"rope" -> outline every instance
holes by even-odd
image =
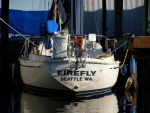
[[[121,66],[120,66],[113,60],[118,67],[118,68],[122,68],[126,60],[129,49],[127,49],[123,62]]]
[[[116,49],[111,52],[113,52],[117,50],[127,43],[128,41],[129,43],[128,44],[128,48],[127,48],[125,56],[123,62],[121,66],[118,65],[118,63],[115,63],[117,62],[113,59],[112,59],[117,66],[118,68],[122,68],[126,60],[129,49],[130,39],[127,40],[117,48]],[[99,56],[105,56],[105,58],[110,57],[112,58],[111,55],[107,54],[100,54],[102,55],[97,55],[96,58],[99,58]],[[134,36],[131,36],[132,39]]]
[[[118,47],[112,51],[111,50],[112,53],[120,48],[124,45],[129,41],[129,39],[127,40],[122,44]]]
[[[24,38],[37,47],[39,47],[31,41],[19,32],[16,30],[6,22],[1,18],[0,19],[0,20],[12,29]]]
[[[125,56],[123,62],[121,66],[118,66],[118,68],[122,68],[126,60],[129,49],[130,42],[130,39],[134,37],[135,36],[131,36],[131,38],[127,40],[129,43],[128,44],[128,48],[127,48]],[[123,46],[125,43],[122,44],[122,45]],[[116,65],[117,65],[115,61],[114,61]]]

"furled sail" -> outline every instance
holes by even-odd
[[[48,20],[54,20],[57,24],[61,26],[62,28],[63,29],[68,27],[68,23],[70,19],[70,11],[69,6],[70,8],[69,3],[69,1],[67,0],[54,0],[53,4],[52,5],[51,9],[48,16]]]

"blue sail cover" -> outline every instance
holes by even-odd
[[[34,35],[39,36],[43,34],[43,33],[48,31],[47,30],[46,24],[49,11],[27,11],[17,10],[9,9],[9,25],[10,25],[20,33],[22,34],[29,35]],[[9,33],[16,34],[18,34],[15,31],[10,28],[9,29]],[[1,13],[1,8],[0,10],[0,15]]]
[[[47,23],[47,30],[50,34],[51,33],[57,32],[58,28],[58,24],[54,21],[52,20],[48,20]]]

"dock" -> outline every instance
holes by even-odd
[[[136,61],[137,61],[137,75],[138,85],[139,83],[138,87],[140,87],[145,86],[150,87],[150,75],[149,77],[150,71],[150,36],[137,36],[139,37],[135,37],[133,43],[133,51],[135,51],[134,53]]]

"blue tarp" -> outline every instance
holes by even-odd
[[[9,12],[9,25],[10,25],[15,29],[22,34],[29,35],[34,35],[38,36],[43,34],[47,30],[46,28],[46,24],[49,11],[30,11],[14,10],[10,9]],[[15,31],[10,28],[9,29],[9,33],[16,34],[18,34]],[[0,16],[1,14],[1,8],[0,10]]]

